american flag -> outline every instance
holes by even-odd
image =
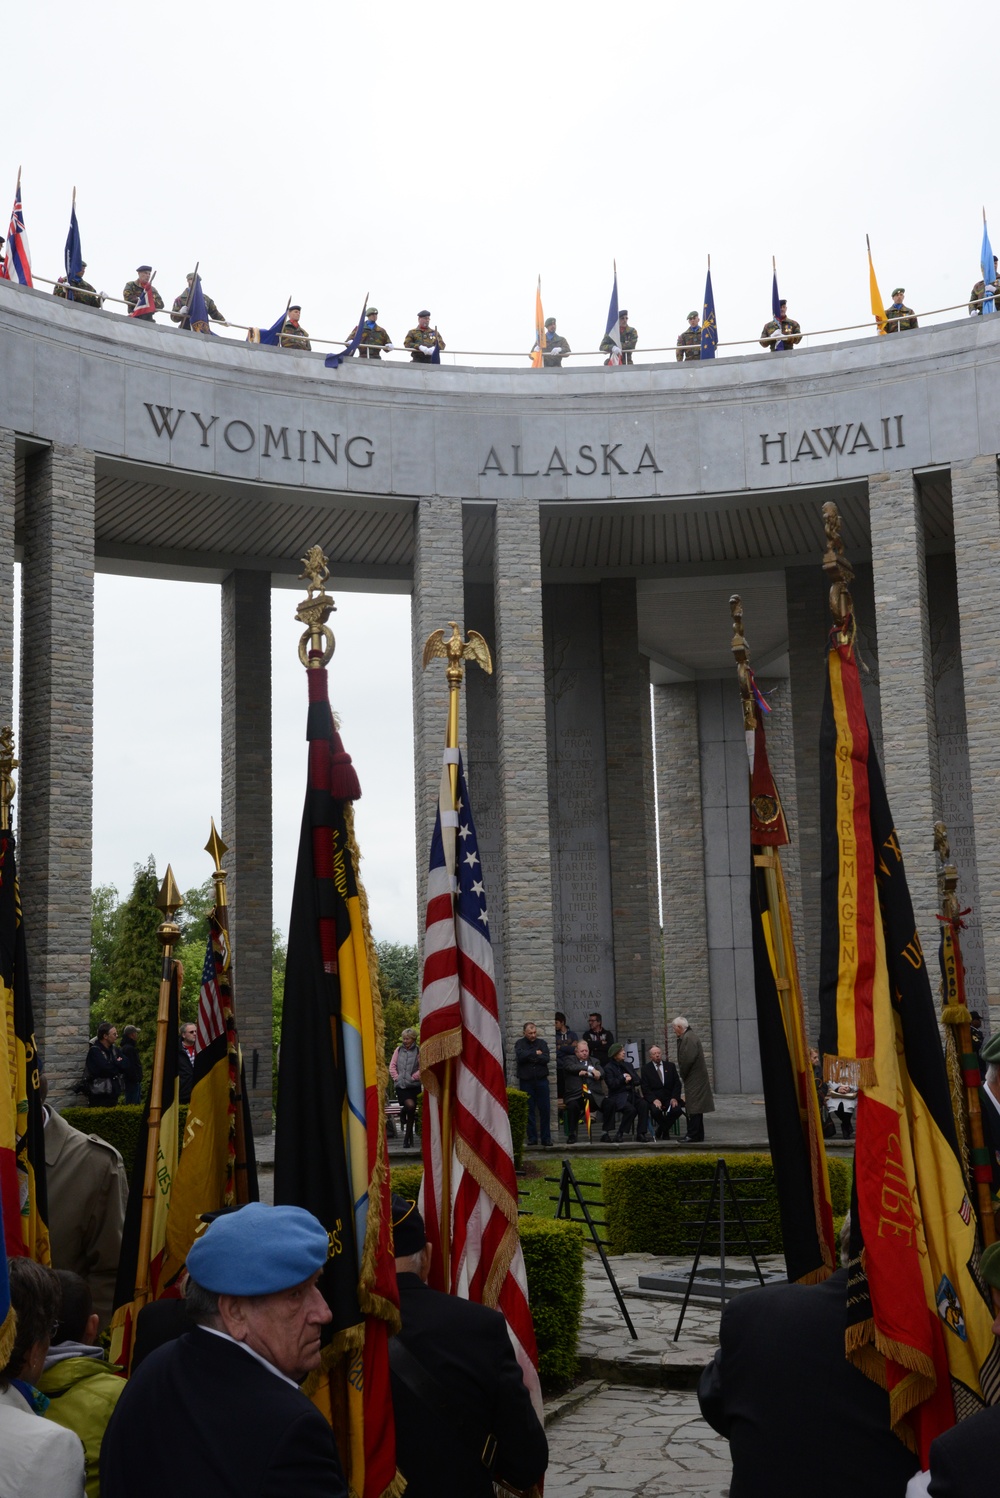
[[[198,1011],[196,1052],[205,1049],[218,1037],[228,1033],[220,995],[218,972],[228,970],[228,932],[213,919],[207,943],[205,961],[202,975]]]
[[[32,287],[32,281],[28,241],[25,232],[21,196],[21,180],[19,171],[14,203],[3,260],[0,264],[0,279],[5,279]]]
[[[438,813],[431,845],[420,1032],[420,1074],[427,1093],[424,1116],[422,1206],[428,1240],[433,1246],[430,1275],[435,1288],[499,1309],[505,1317],[518,1362],[536,1410],[541,1411],[536,1345],[518,1229],[518,1205],[485,888],[467,787],[458,750],[446,750]],[[448,1282],[443,1281],[441,1246],[442,1180],[446,1149],[450,1156],[450,1252]],[[442,1102],[450,1072],[452,1139],[442,1139]],[[453,811],[449,766],[458,758],[458,809]]]

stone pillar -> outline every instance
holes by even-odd
[[[608,808],[616,1003],[616,1038],[637,1040],[650,1035],[662,1012],[662,1001],[657,999],[660,971],[654,960],[659,921],[658,912],[648,664],[639,654],[635,579],[602,579],[601,603]]]
[[[30,961],[36,1033],[43,1050],[54,1104],[73,1101],[68,1086],[79,1076],[89,1034],[90,929],[93,825],[93,731],[95,456],[85,450],[55,446],[26,460],[22,585],[20,774],[14,813],[19,834],[20,886]]]
[[[506,937],[504,956],[506,1052],[509,1078],[515,1083],[514,1044],[527,1020],[550,1013],[555,1006],[546,715],[543,638],[539,510],[537,500],[511,499],[497,505],[494,544],[494,595],[496,624],[497,720],[503,926]]]
[[[448,708],[448,693],[443,660],[435,660],[423,671],[422,658],[426,637],[439,628],[449,633],[449,621],[455,620],[464,637],[464,593],[462,503],[460,497],[421,497],[414,516],[414,579],[411,609],[411,637],[412,641],[417,904],[419,943],[423,938],[428,850],[437,809]],[[466,743],[465,687],[461,695],[460,744]],[[477,673],[480,668],[473,664],[469,669]]]
[[[0,727],[13,726],[14,610],[15,506],[16,477],[15,468],[15,442],[13,432],[0,428]],[[15,743],[15,753],[20,747]]]
[[[952,465],[952,497],[961,646],[975,842],[987,992],[994,1034],[1000,1019],[1000,778],[997,738],[1000,729],[1000,660],[997,653],[995,591],[1000,559],[1000,490],[996,458],[990,454]]]
[[[231,573],[222,581],[222,641],[221,664],[222,704],[222,839],[229,845],[224,864],[228,872],[229,922],[233,947],[234,993],[254,1134],[269,1134],[272,1129],[272,822],[270,574],[263,571],[239,570]],[[256,1087],[252,1078],[255,1055],[257,1066]]]
[[[869,478],[869,503],[872,545],[875,613],[877,628],[885,785],[903,856],[917,927],[928,963],[932,962],[938,939],[937,861],[933,845],[933,824],[939,815],[940,795],[937,735],[929,624],[923,518],[918,483],[910,470],[877,473]]]
[[[653,698],[659,838],[660,883],[663,919],[663,1021],[650,1038],[661,1044],[669,1040],[668,1054],[676,1056],[676,1041],[666,1028],[676,1016],[686,1016],[700,1037],[711,1069],[712,1029],[709,976],[705,884],[705,859],[700,762],[697,682],[654,686]]]

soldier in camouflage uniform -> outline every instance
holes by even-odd
[[[411,351],[412,362],[427,364],[433,362],[432,356],[435,346],[442,352],[446,346],[444,340],[436,329],[430,330],[430,311],[425,310],[418,312],[418,326],[405,335],[403,348]]]
[[[800,342],[802,334],[800,324],[786,315],[787,303],[783,298],[779,304],[779,318],[769,320],[763,327],[760,339],[760,345],[772,352],[776,351],[776,344],[779,340],[783,341],[786,349],[790,349]]]
[[[292,304],[288,308],[279,338],[279,347],[311,351],[311,344],[306,330],[301,327],[299,320],[301,308],[298,304]]]
[[[176,323],[182,323],[187,315],[188,302],[195,279],[195,273],[188,273],[187,278],[187,291],[175,298],[170,315],[172,321]],[[202,289],[207,313],[210,319],[227,325],[226,320],[217,307],[213,300]]]
[[[887,334],[918,328],[918,320],[911,309],[903,305],[904,288],[895,288],[892,294],[892,306],[885,310],[886,326],[885,330]]]
[[[365,320],[362,326],[361,341],[358,353],[361,358],[381,360],[381,350],[392,351],[394,347],[386,330],[377,324],[378,308],[370,305],[366,311]],[[349,344],[359,330],[356,324],[345,341]]]
[[[982,304],[985,294],[985,281],[981,278],[973,287],[970,294],[969,309],[970,315],[982,315]],[[994,286],[1000,278],[1000,260],[994,255]]]
[[[616,345],[621,349],[621,364],[633,364],[632,352],[637,345],[638,336],[637,330],[628,325],[628,309],[619,312],[619,322],[616,334],[610,333],[606,334],[600,345],[600,351],[612,354]],[[606,365],[611,360],[605,360]]]
[[[123,290],[123,299],[127,305],[130,314],[136,306],[144,290],[149,284],[152,266],[142,265],[137,268],[136,275],[137,279],[127,282]],[[163,300],[155,287],[150,286],[154,307],[154,311],[139,314],[138,320],[149,322],[154,321],[155,311],[163,310],[164,306]]]
[[[692,311],[687,314],[688,327],[677,339],[676,361],[681,362],[701,359],[701,341],[702,335],[699,323],[699,315],[697,311]]]
[[[545,341],[543,349],[543,367],[561,367],[564,357],[571,352],[569,342],[561,335],[557,335],[556,330],[557,321],[555,317],[545,319]],[[532,355],[537,349],[537,342],[531,351]]]
[[[72,302],[99,308],[102,304],[102,296],[96,292],[94,287],[87,282],[79,275],[70,283],[66,277],[60,277],[53,289],[53,295],[69,300],[69,292],[72,291]],[[86,270],[86,262],[81,262],[81,271]]]

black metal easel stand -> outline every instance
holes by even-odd
[[[563,1159],[560,1178],[546,1178],[550,1183],[559,1185],[559,1197],[549,1199],[557,1201],[556,1218],[573,1221],[581,1220],[572,1216],[574,1201],[579,1207],[582,1218],[598,1251],[605,1272],[615,1294],[619,1308],[633,1340],[639,1339],[624,1301],[605,1251],[604,1242],[599,1235],[597,1227],[606,1227],[606,1222],[592,1218],[590,1206],[599,1206],[595,1200],[589,1204],[584,1197],[582,1187],[595,1191],[599,1190],[598,1186],[578,1182],[573,1172],[569,1159]]]
[[[726,1297],[726,1193],[728,1193],[739,1227],[739,1234],[751,1259],[761,1285],[765,1284],[742,1211],[724,1158],[718,1157],[716,1164],[695,1257],[689,1277],[673,1339],[677,1342],[697,1274],[699,1264],[710,1227],[715,1226],[713,1210],[718,1200],[718,1226],[720,1269],[720,1305],[724,1308]]]

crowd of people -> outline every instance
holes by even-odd
[[[96,1034],[90,1042],[83,1073],[78,1089],[93,1107],[114,1107],[121,1101],[134,1106],[141,1101],[143,1070],[142,1059],[138,1050],[140,1034],[135,1025],[124,1026],[120,1046],[117,1026],[105,1020],[99,1024]],[[196,1025],[189,1022],[181,1025],[177,1043],[177,1059],[180,1103],[189,1102],[193,1085],[196,1048]]]

